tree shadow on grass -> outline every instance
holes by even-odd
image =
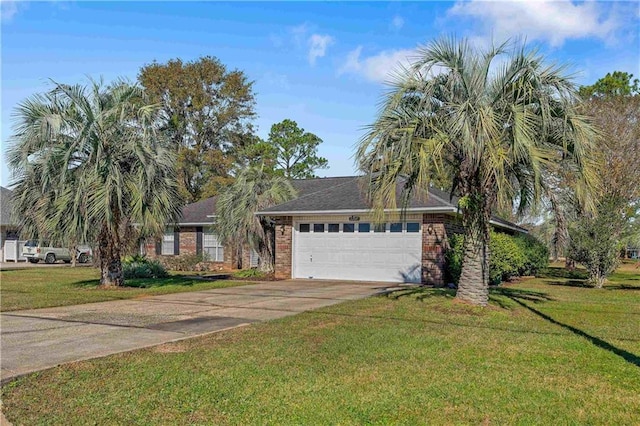
[[[397,288],[393,288],[385,291],[378,294],[378,296],[394,300],[399,300],[400,298],[411,297],[415,298],[418,301],[423,301],[432,298],[453,298],[455,295],[455,290],[443,288],[436,288],[428,286],[416,285],[416,286]]]
[[[585,280],[570,279],[565,281],[555,280],[544,280],[544,283],[548,285],[557,286],[573,287],[582,288],[593,288],[594,286],[587,283],[587,281]]]
[[[205,281],[213,281],[217,280],[228,279],[229,275],[217,275],[213,278],[205,279],[195,276],[186,276],[176,275],[163,278],[147,278],[127,279],[124,286],[117,289],[139,289],[156,288],[169,286],[192,287],[198,282]],[[91,280],[83,280],[72,284],[72,286],[77,288],[94,289],[99,287],[99,279],[93,279]]]
[[[636,367],[640,367],[640,356],[617,347],[601,339],[575,327],[561,322],[544,313],[532,306],[555,300],[544,292],[504,287],[491,287],[489,300],[504,309],[513,310],[516,304],[528,310],[543,319],[589,341],[596,346],[615,354]],[[452,299],[455,295],[455,290],[420,286],[406,288],[392,289],[379,295],[395,300],[405,297],[414,297],[417,301],[422,301],[428,298],[445,298]]]
[[[524,290],[525,294],[522,294],[523,290],[519,290],[506,288],[500,288],[498,293],[504,296],[543,319],[553,324],[561,327],[571,332],[576,335],[586,339],[599,348],[606,350],[622,358],[626,361],[635,366],[640,368],[640,356],[637,355],[615,346],[595,336],[589,334],[577,328],[559,321],[531,306],[531,303],[536,304],[552,299],[548,298],[544,299],[537,296],[528,295],[527,293],[532,293],[541,294],[538,292],[532,292]]]
[[[623,290],[640,291],[640,286],[621,284],[617,284],[619,285],[609,285],[605,286],[606,291],[607,290]]]
[[[584,270],[570,270],[563,268],[550,267],[540,271],[535,277],[542,278],[560,278],[574,280],[586,280],[588,277],[588,272]]]

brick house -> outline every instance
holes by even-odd
[[[375,223],[363,189],[364,182],[358,177],[338,177],[295,181],[294,185],[300,194],[295,200],[262,210],[255,214],[272,216],[277,222],[275,259],[276,279],[303,278],[419,283],[444,285],[445,252],[448,247],[448,238],[454,233],[462,233],[463,229],[456,199],[450,200],[448,193],[432,188],[427,194],[416,192],[402,215],[399,211],[387,211],[384,223]],[[527,233],[525,229],[499,218],[493,218],[492,225],[503,232],[512,233]]]
[[[140,248],[140,253],[151,258],[165,258],[183,255],[203,255],[210,265],[210,269],[218,269],[229,270],[257,266],[257,254],[245,247],[240,254],[234,248],[221,244],[212,229],[215,217],[217,197],[212,197],[184,206],[180,220],[175,224],[167,227],[161,239],[149,239],[141,241]]]

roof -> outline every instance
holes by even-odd
[[[322,178],[299,180],[293,180],[293,186],[298,190],[299,196],[291,201],[264,209],[256,214],[266,214],[274,216],[312,214],[333,214],[357,212],[367,212],[371,210],[371,206],[366,197],[366,178],[355,176],[348,177]],[[439,212],[457,214],[459,198],[439,189],[430,187],[428,191],[414,191],[411,198],[406,206],[406,211],[423,212]],[[528,234],[527,230],[509,221],[493,216],[490,221],[494,226]],[[398,201],[402,191],[401,181],[396,188],[396,196]]]
[[[367,183],[367,179],[356,176],[350,177],[328,178],[322,178],[293,181],[294,187],[299,190],[299,196],[288,202],[264,209],[259,213],[269,213],[273,215],[297,213],[311,213],[345,211],[371,211],[371,205],[367,200],[365,187]],[[450,211],[457,208],[457,198],[454,205],[449,200],[449,194],[431,187],[428,194],[424,192],[416,192],[407,205],[408,210],[432,210]],[[397,195],[399,199],[402,188],[402,183],[397,186]]]
[[[181,218],[178,223],[182,225],[200,225],[213,223],[213,215],[215,215],[217,197],[216,196],[183,206]]]
[[[256,214],[265,214],[273,216],[311,214],[321,214],[361,212],[369,212],[371,207],[366,198],[366,178],[355,176],[292,180],[292,184],[298,194],[297,198],[281,204],[264,209]],[[458,197],[450,197],[449,193],[435,188],[429,188],[429,191],[415,191],[407,206],[407,211],[424,212],[442,212],[454,214],[458,212]],[[200,225],[211,224],[215,215],[217,197],[212,197],[185,206],[182,211],[182,216],[178,224],[183,225]],[[524,228],[503,219],[494,216],[491,221],[494,225],[520,232],[527,232]],[[401,182],[397,188],[397,194],[398,200],[402,189]]]
[[[13,205],[12,201],[13,193],[12,191],[4,187],[0,187],[0,225],[6,226],[7,225],[17,225],[17,221],[12,219],[13,213]]]

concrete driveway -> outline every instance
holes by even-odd
[[[165,343],[245,325],[253,322],[270,320],[336,304],[344,301],[364,298],[384,291],[394,284],[304,280],[290,280],[235,287],[149,297],[132,300],[103,302],[63,307],[8,312],[0,315],[1,341],[0,379],[3,383],[22,374],[50,368],[63,363],[78,361]]]

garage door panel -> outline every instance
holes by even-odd
[[[400,282],[421,282],[421,261],[422,239],[420,233],[373,233],[327,233],[299,233],[296,226],[294,237],[294,276],[298,278],[337,279]]]

